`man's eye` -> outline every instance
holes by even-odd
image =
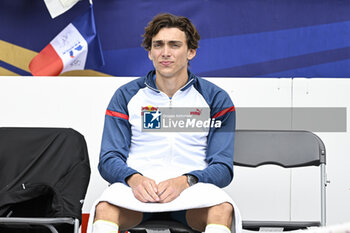
[[[159,44],[154,44],[153,46],[154,48],[158,48],[162,46]]]

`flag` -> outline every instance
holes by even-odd
[[[75,70],[94,69],[104,65],[104,60],[100,41],[96,31],[92,5],[91,4],[89,10],[81,16],[77,18],[66,27],[37,55],[32,59],[29,65],[29,68],[32,74],[36,76],[56,76],[64,72]]]
[[[54,18],[62,14],[74,6],[79,0],[44,0],[46,6],[52,18]]]

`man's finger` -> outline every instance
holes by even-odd
[[[159,196],[160,201],[163,202],[173,193],[173,189],[172,191],[170,187],[169,187],[163,191]]]
[[[169,193],[165,192],[165,194],[162,198],[161,196],[161,201],[159,202],[164,203],[170,202],[176,198],[176,197],[175,193]]]
[[[155,202],[156,201],[145,189],[142,193],[143,198],[147,201],[144,202]]]
[[[153,186],[156,184],[151,185],[153,184],[150,182],[146,185],[145,190],[146,191],[148,195],[151,199],[150,201],[154,202],[157,201],[158,203],[159,199],[159,198],[155,190],[158,190]]]
[[[134,196],[139,200],[142,202],[155,202],[151,196],[150,196],[145,188],[146,187],[144,187],[140,185],[140,186],[135,189]]]
[[[147,201],[143,196],[138,190],[133,190],[133,191],[135,198],[142,202],[147,202]]]
[[[158,191],[158,187],[156,183],[154,182],[156,181],[151,180],[151,184],[155,193],[159,192]]]
[[[165,183],[161,182],[160,184],[159,182],[158,188],[157,195],[160,196],[163,194],[167,187],[167,185]]]

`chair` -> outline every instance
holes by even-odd
[[[51,128],[0,128],[0,232],[43,232],[62,233],[71,232],[78,233],[81,216],[81,210],[90,177],[90,167],[86,143],[83,136],[73,129]]]
[[[159,232],[163,232],[180,233],[200,233],[183,224],[175,221],[155,220],[151,220],[143,223],[125,232],[136,233]]]
[[[250,230],[258,230],[262,227],[273,228],[282,228],[288,230],[304,229],[313,226],[324,226],[326,223],[326,174],[325,170],[326,162],[326,156],[325,147],[321,139],[313,133],[305,131],[277,130],[238,130],[236,133],[235,142],[234,165],[239,166],[255,168],[262,165],[271,164],[278,165],[285,168],[293,168],[311,166],[319,166],[321,175],[321,210],[320,221],[249,221],[243,220],[243,229]]]
[[[292,168],[308,166],[320,166],[321,172],[321,218],[320,222],[310,221],[301,222],[287,221],[251,221],[243,220],[243,229],[250,230],[258,230],[262,227],[275,228],[282,228],[285,230],[290,230],[301,229],[313,226],[324,226],[326,223],[326,198],[325,200],[326,176],[325,171],[326,159],[325,146],[319,137],[312,133],[307,131],[273,130],[237,130],[235,136],[234,165],[254,168],[266,164],[273,164],[281,166],[285,168]],[[146,222],[129,230],[132,233],[142,233],[148,230],[158,231],[168,229],[172,232],[177,233],[187,232],[190,233],[197,233],[183,225],[175,222],[157,221],[151,222]]]

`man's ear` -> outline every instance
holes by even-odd
[[[152,61],[151,52],[151,50],[148,51],[148,56],[151,61]]]
[[[192,60],[196,55],[196,49],[189,49],[188,51],[188,55],[187,56],[188,60]]]

